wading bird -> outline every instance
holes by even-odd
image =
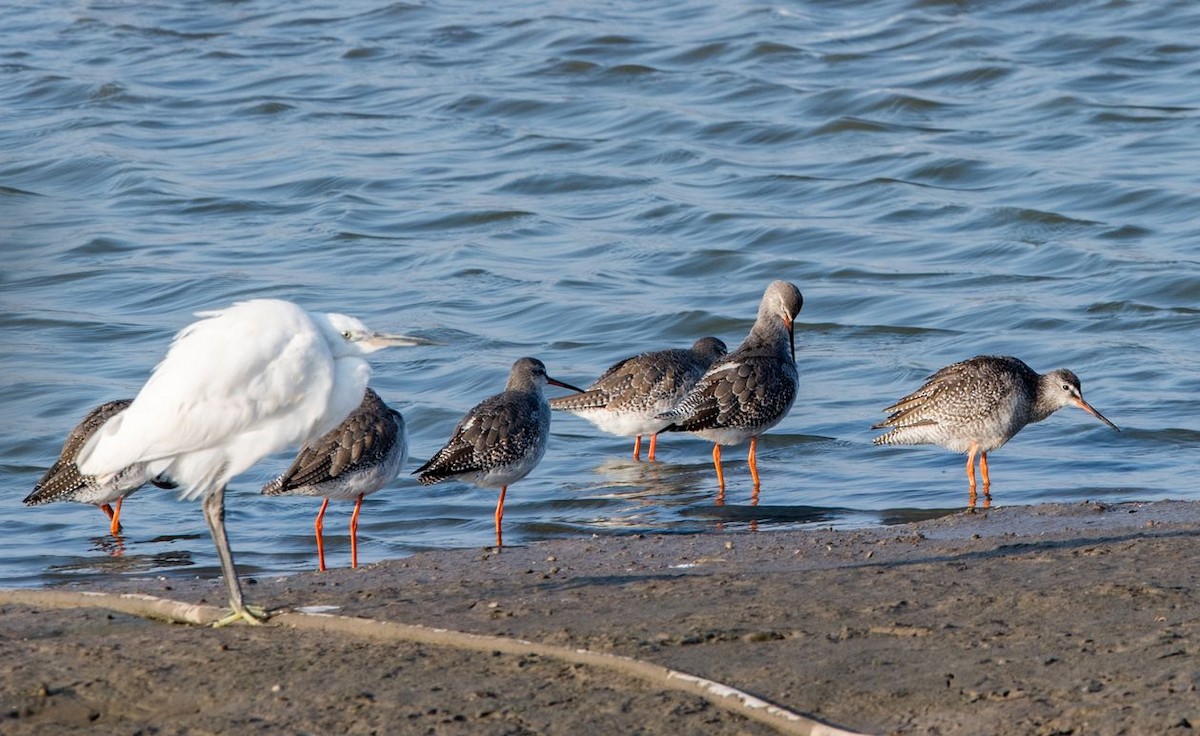
[[[1027,424],[1044,420],[1059,409],[1070,404],[1078,406],[1115,430],[1120,429],[1084,400],[1079,378],[1066,368],[1039,374],[1022,361],[1012,356],[977,356],[970,359],[943,367],[927,379],[923,386],[885,409],[891,415],[871,428],[891,430],[873,440],[876,445],[936,444],[952,451],[968,454],[966,467],[970,488],[970,507],[975,506],[976,492],[975,459],[978,454],[984,489],[986,508],[990,483],[987,454],[1003,446]]]
[[[196,315],[202,318],[180,331],[165,355],[130,406],[100,427],[79,453],[77,462],[82,473],[105,478],[141,462],[151,476],[165,475],[180,486],[184,500],[203,499],[203,510],[218,553],[233,612],[217,624],[242,620],[256,624],[268,617],[264,610],[246,607],[224,527],[224,495],[228,482],[266,456],[308,442],[335,428],[362,400],[371,370],[364,356],[383,347],[422,344],[418,339],[369,331],[358,319],[341,314],[309,312],[290,302],[271,299],[256,299]]]
[[[501,524],[507,487],[530,473],[543,457],[548,441],[551,411],[543,392],[545,385],[551,384],[578,392],[582,390],[548,376],[545,365],[539,359],[524,357],[513,364],[504,392],[488,398],[471,409],[459,423],[447,443],[431,458],[414,472],[422,485],[430,485],[449,479],[459,479],[481,487],[501,488],[494,516],[497,546],[502,546]]]
[[[715,337],[703,337],[689,349],[672,349],[642,353],[622,360],[611,366],[583,392],[549,399],[551,410],[564,410],[582,417],[603,431],[614,435],[636,437],[633,453],[634,460],[639,460],[642,436],[651,435],[648,460],[655,460],[657,433],[670,424],[670,420],[657,418],[660,414],[674,408],[715,361],[726,354],[727,349],[724,343]]]
[[[123,499],[149,482],[161,488],[175,488],[174,484],[165,479],[149,477],[144,463],[136,463],[102,480],[96,477],[82,474],[76,464],[79,451],[96,430],[112,417],[128,407],[133,399],[123,399],[105,403],[90,411],[70,432],[56,462],[46,472],[24,500],[25,505],[36,505],[59,501],[68,501],[91,504],[103,511],[110,521],[110,532],[114,537],[121,533],[120,515]]]
[[[408,447],[405,423],[400,413],[388,407],[374,390],[367,388],[361,404],[336,428],[305,445],[285,472],[265,485],[261,492],[265,495],[300,495],[325,497],[314,523],[320,571],[326,570],[323,536],[323,518],[330,499],[355,500],[355,505],[350,521],[351,567],[357,568],[357,532],[359,515],[364,497],[387,486],[397,475],[407,457]]]
[[[803,299],[800,290],[789,282],[778,280],[770,284],[763,295],[755,322],[749,334],[733,352],[716,361],[675,408],[658,416],[671,422],[662,432],[680,431],[689,432],[714,443],[713,458],[720,490],[724,491],[725,485],[721,462],[721,445],[738,445],[749,438],[748,461],[755,491],[761,486],[756,464],[757,437],[776,425],[787,415],[794,401],[798,385],[798,377],[794,347],[794,319],[802,309]]]

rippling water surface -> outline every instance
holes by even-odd
[[[782,2],[306,2],[35,2],[0,9],[0,318],[0,455],[5,534],[0,539],[0,584],[31,585],[112,573],[217,572],[216,559],[198,506],[150,489],[129,499],[121,549],[94,508],[69,503],[26,509],[20,503],[85,411],[106,400],[134,395],[192,312],[262,295],[357,315],[373,326],[436,338],[440,346],[377,353],[373,386],[409,420],[412,458],[402,478],[366,502],[360,533],[366,562],[430,548],[489,544],[496,493],[453,483],[422,489],[407,474],[441,445],[464,410],[502,387],[513,359],[535,354],[561,379],[583,385],[620,357],[718,335],[733,347],[750,327],[764,286],[775,277],[797,282],[806,298],[796,334],[802,382],[794,411],[760,443],[763,495],[753,508],[743,447],[727,451],[728,503],[717,508],[708,444],[685,436],[664,437],[658,463],[633,463],[628,439],[600,435],[579,418],[558,415],[544,463],[509,492],[505,542],[610,533],[875,524],[942,513],[965,505],[963,458],[936,448],[874,448],[870,427],[885,406],[941,365],[980,353],[1016,354],[1041,371],[1066,365],[1082,376],[1086,397],[1124,430],[1119,435],[1074,408],[1029,428],[991,459],[995,503],[1200,497],[1195,477],[1200,409],[1200,41],[1200,5],[1187,0]],[[288,462],[280,455],[234,481],[227,503],[232,544],[246,573],[312,568],[314,499],[259,499],[257,487]],[[346,564],[348,505],[326,516],[330,563]]]

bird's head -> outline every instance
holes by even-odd
[[[793,361],[795,357],[794,340],[794,320],[801,310],[803,305],[803,298],[799,289],[792,283],[781,280],[776,280],[769,285],[760,304],[758,321],[777,319],[782,323],[788,332],[790,349]]]
[[[1080,379],[1071,371],[1067,369],[1057,369],[1045,375],[1042,379],[1045,385],[1044,391],[1048,390],[1054,398],[1054,403],[1059,406],[1075,405],[1092,415],[1111,428],[1119,431],[1118,427],[1096,410],[1083,398]]]
[[[412,346],[433,344],[429,340],[403,335],[377,332],[369,329],[365,324],[356,318],[338,313],[326,313],[322,315],[314,315],[327,339],[331,350],[336,355],[355,355],[368,354],[386,347]]]

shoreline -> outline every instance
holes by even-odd
[[[272,608],[314,606],[331,613],[615,654],[714,680],[831,725],[863,733],[1018,734],[1186,733],[1200,722],[1196,566],[1200,503],[1163,501],[1114,504],[1083,503],[994,508],[894,526],[854,529],[599,537],[539,542],[526,546],[429,552],[352,569],[244,579],[249,601]],[[566,733],[584,726],[607,732],[772,733],[776,730],[690,695],[543,656],[482,654],[418,644],[377,646],[354,636],[239,626],[216,630],[172,625],[93,608],[50,610],[16,601],[23,589],[12,589],[0,604],[9,656],[0,670],[2,732],[19,734],[87,727],[92,732],[213,733],[232,730],[458,733]],[[103,592],[147,594],[197,604],[219,604],[220,579],[115,579]]]

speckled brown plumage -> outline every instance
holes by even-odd
[[[70,431],[57,460],[44,474],[24,501],[28,506],[60,501],[70,501],[97,505],[110,519],[110,532],[115,535],[120,532],[120,506],[122,499],[151,481],[143,464],[131,466],[103,480],[81,472],[75,461],[80,450],[96,431],[111,418],[123,411],[132,403],[132,399],[123,399],[105,403],[93,409]],[[156,485],[166,488],[174,487],[166,479],[154,481]],[[115,511],[108,505],[114,502],[118,504]]]
[[[789,413],[799,384],[794,349],[794,319],[802,309],[803,299],[799,289],[789,282],[775,281],[765,290],[756,321],[749,334],[736,350],[715,362],[675,408],[658,416],[672,422],[661,431],[683,431],[692,433],[714,442],[714,459],[720,488],[725,488],[720,462],[720,446],[738,444],[749,438],[751,442],[748,459],[755,487],[760,486],[755,459],[757,437],[780,422]]]
[[[1000,448],[1028,424],[1041,421],[1068,404],[1079,406],[1112,428],[1118,429],[1083,399],[1080,380],[1073,372],[1061,368],[1041,375],[1016,357],[984,355],[952,364],[938,370],[918,389],[885,409],[890,415],[872,428],[891,430],[873,440],[875,444],[936,444],[956,452],[968,453],[967,471],[973,497],[975,485],[974,457],[978,454],[985,488],[990,485],[987,463],[987,453]]]
[[[261,492],[266,495],[300,495],[325,497],[315,523],[320,570],[325,570],[323,535],[323,517],[330,499],[355,500],[355,507],[351,519],[351,567],[357,567],[357,524],[363,498],[387,486],[396,476],[407,457],[408,447],[405,423],[400,413],[388,407],[374,390],[367,388],[362,403],[334,429],[302,447],[290,467],[281,475],[264,485]]]
[[[642,353],[620,361],[610,367],[583,392],[550,399],[551,409],[569,411],[591,422],[603,431],[621,436],[636,436],[634,457],[639,459],[641,435],[652,434],[648,459],[655,460],[656,434],[672,422],[668,419],[660,419],[659,415],[675,407],[715,361],[727,353],[726,344],[714,337],[705,337],[696,341],[690,349],[672,349]]]
[[[495,515],[497,545],[502,544],[501,523],[507,486],[526,476],[540,461],[546,449],[550,422],[550,408],[543,392],[545,384],[557,385],[578,392],[582,390],[547,376],[545,365],[539,360],[527,357],[514,362],[505,390],[474,406],[458,424],[447,443],[415,472],[420,483],[428,485],[451,479],[459,479],[483,487],[500,487],[501,492]]]

